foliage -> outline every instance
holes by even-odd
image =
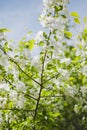
[[[71,130],[87,130],[87,70],[87,35],[86,18],[84,18],[84,22],[85,26],[82,31],[75,32],[71,31],[73,27],[77,27],[77,24],[80,24],[80,18],[78,12],[73,12],[69,13],[67,9],[68,0],[43,0],[43,13],[41,14],[39,19],[42,25],[46,30],[38,32],[36,38],[32,39],[23,38],[17,45],[6,40],[5,34],[8,30],[4,28],[0,28],[0,89],[0,130]],[[32,55],[33,50],[37,51],[38,51],[38,55]],[[71,24],[74,19],[73,26]],[[34,48],[38,48],[37,50]]]

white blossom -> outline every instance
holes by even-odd
[[[76,86],[71,86],[67,85],[69,86],[65,87],[65,94],[68,96],[74,97],[76,93],[77,95],[78,92],[78,88],[77,90]]]
[[[82,86],[80,90],[81,94],[82,92],[83,97],[86,97],[87,93],[87,86]]]
[[[10,90],[10,95],[9,93],[10,99],[14,102],[12,103],[16,103],[18,99],[17,100],[18,94],[16,91],[12,90]]]
[[[0,104],[1,108],[4,108],[6,104],[7,98],[5,97],[0,97]]]
[[[74,108],[74,112],[77,113],[81,112],[80,111],[79,106],[79,104],[75,104]]]
[[[66,18],[64,18],[62,17],[61,14],[69,16],[68,15],[66,5],[68,2],[68,0],[65,1],[65,0],[62,1],[58,0],[59,1],[55,0],[43,0],[43,6],[44,4],[43,12],[40,17],[41,25],[42,23],[43,27],[46,27],[52,30],[55,29],[59,28],[58,29],[58,31],[59,33],[62,29],[63,31],[65,27],[64,24],[67,23],[68,19]],[[55,6],[59,6],[59,5],[63,6],[63,9],[59,12],[58,12],[60,15],[59,17],[54,17],[53,15],[55,11]],[[50,11],[51,13],[48,17],[47,13],[49,13]]]
[[[17,106],[17,107],[22,108],[23,108],[25,101],[24,95],[20,95],[18,99]]]
[[[70,58],[64,58],[60,59],[61,64],[62,63],[66,63],[67,65],[70,64],[71,60]]]
[[[82,74],[86,76],[87,76],[87,65],[84,65],[81,70]]]
[[[69,77],[69,73],[68,70],[63,69],[59,68],[58,71],[62,76],[68,78]]]
[[[37,34],[35,39],[36,43],[39,43],[41,41],[45,41],[45,39],[43,35],[43,31],[39,31]]]

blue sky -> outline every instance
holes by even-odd
[[[3,27],[9,28],[11,31],[8,36],[11,39],[18,40],[28,31],[24,28],[28,28],[26,29],[31,30],[35,33],[37,33],[40,29],[41,31],[41,27],[38,21],[38,17],[40,14],[42,10],[42,0],[0,0],[0,28]],[[71,0],[71,1],[68,7],[70,11],[77,11],[80,15],[82,19],[83,16],[87,16],[87,0]]]

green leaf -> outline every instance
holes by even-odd
[[[9,73],[6,78],[11,81],[13,82],[14,80],[14,75],[10,73]]]
[[[43,40],[42,42],[41,40],[39,43],[39,46],[43,46],[44,44]]]
[[[84,33],[87,34],[87,26],[84,30]]]
[[[72,81],[74,80],[74,77],[70,77],[69,80]]]
[[[3,79],[2,75],[0,75],[0,81],[4,80]]]
[[[43,35],[47,40],[47,35],[44,31],[43,34]]]
[[[54,38],[57,42],[58,40],[58,38],[55,34]]]
[[[57,29],[54,29],[53,32],[53,34],[56,34]]]
[[[2,33],[9,32],[11,31],[5,28],[1,28],[0,31]]]
[[[33,39],[29,41],[29,48],[31,51],[34,47],[35,40]]]
[[[87,20],[86,16],[85,18],[84,16],[84,24],[86,24]]]
[[[5,42],[4,47],[5,48],[3,48],[5,52],[8,52],[9,50],[8,46],[8,42]]]
[[[26,42],[22,42],[19,44],[25,44],[25,47],[30,49],[31,51],[34,47],[35,40],[33,39],[31,40],[30,40]]]
[[[5,89],[1,88],[0,89],[0,96],[5,97],[7,93],[7,91]]]
[[[32,34],[32,31],[30,31],[26,34],[30,34],[28,35]]]
[[[80,24],[80,19],[78,18],[74,18],[74,22],[77,24]]]
[[[64,30],[65,37],[69,39],[72,38],[73,34],[71,32],[65,31]]]
[[[53,7],[55,8],[55,12],[58,13],[58,11],[59,11],[63,10],[63,6],[61,5]]]
[[[66,16],[62,14],[61,16],[64,18],[66,18]]]
[[[52,115],[55,117],[61,117],[62,119],[62,116],[60,112],[57,112]]]
[[[71,12],[70,15],[74,17],[79,17],[79,14],[76,12]]]

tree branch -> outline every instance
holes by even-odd
[[[27,74],[20,66],[15,60],[10,57],[9,60],[13,62],[21,71],[23,73],[30,79],[39,85],[42,85],[40,83]]]
[[[37,102],[34,116],[34,121],[36,118],[37,112],[39,104],[41,97],[41,93],[43,88],[43,84],[42,83],[43,83],[43,79],[44,67],[46,57],[47,53],[47,49],[46,48],[44,55],[42,65],[41,78],[41,83],[39,93],[38,99]],[[51,35],[51,31],[50,31],[47,42],[47,47],[49,44],[48,43]]]
[[[34,120],[35,120],[37,113],[38,108],[41,96],[42,89],[43,87],[42,83],[43,79],[44,66],[45,59],[46,57],[47,49],[45,52],[43,61],[42,66],[41,79],[41,84],[40,88],[39,95],[37,102],[35,111]]]

